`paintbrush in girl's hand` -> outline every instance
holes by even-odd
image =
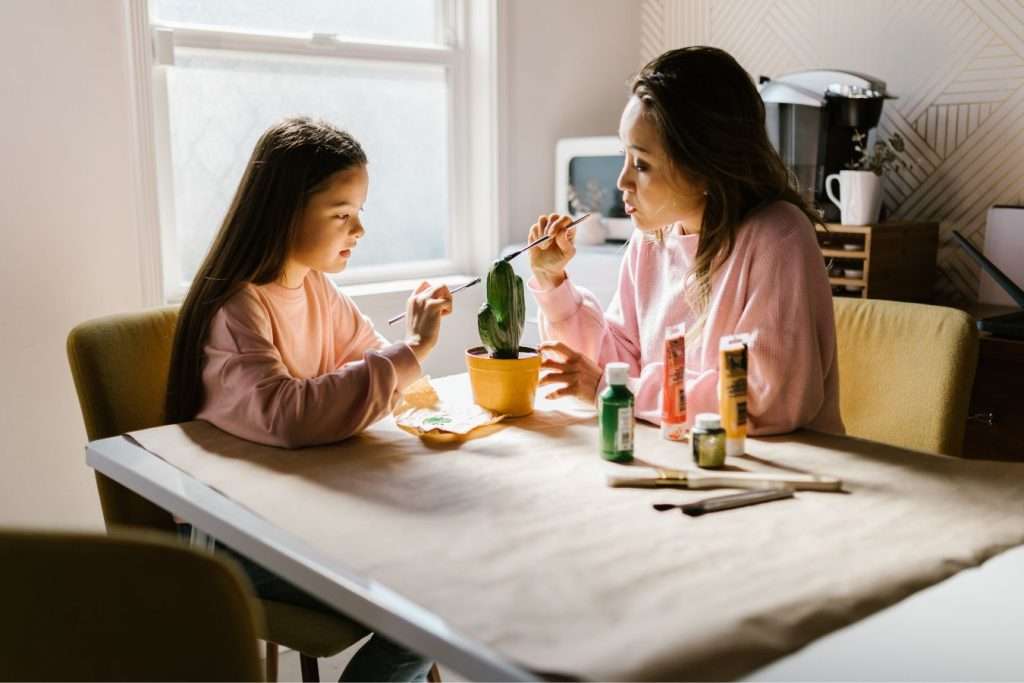
[[[481,282],[480,276],[473,279],[449,291],[453,295],[456,293],[464,289]],[[392,325],[405,317],[406,313],[402,313],[389,319],[387,324]]]

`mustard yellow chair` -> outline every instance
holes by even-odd
[[[163,407],[178,307],[173,306],[95,319],[76,326],[67,337],[67,352],[88,438],[94,440],[164,424]],[[299,652],[303,681],[319,680],[317,658],[333,656],[363,638],[369,631],[355,622],[298,606],[263,600],[266,627],[258,635],[268,642],[266,654],[268,680],[277,678],[277,643]],[[97,472],[96,481],[107,530],[128,527],[141,527],[176,533],[175,524],[170,514],[105,476]]]
[[[957,456],[961,456],[969,401],[977,361],[978,340],[973,319],[962,311],[945,307],[888,301],[836,297],[834,301],[837,336],[841,412],[848,434],[915,450]]]
[[[158,680],[197,681],[262,681],[257,645],[257,625],[262,619],[258,604],[250,598],[247,581],[237,567],[214,555],[194,550],[152,532],[111,535],[0,530],[0,564],[3,580],[0,586],[0,680],[67,680],[90,681]]]

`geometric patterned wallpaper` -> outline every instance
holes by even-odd
[[[1024,0],[644,0],[641,10],[641,48],[644,62],[667,49],[699,43],[727,49],[754,78],[809,68],[839,68],[867,73],[885,81],[889,92],[899,98],[885,101],[878,133],[886,136],[898,131],[906,141],[913,167],[900,175],[884,177],[884,200],[894,218],[940,221],[939,277],[936,286],[936,302],[954,305],[975,301],[978,284],[978,268],[951,239],[951,231],[957,229],[982,248],[987,208],[994,204],[1024,204]]]

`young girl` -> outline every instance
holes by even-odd
[[[441,317],[451,311],[451,297],[446,287],[422,283],[408,300],[405,341],[392,344],[378,334],[350,299],[337,291],[325,274],[343,271],[365,231],[359,216],[368,192],[367,158],[353,137],[327,123],[292,117],[270,128],[258,141],[231,206],[181,308],[173,345],[165,409],[169,424],[201,418],[234,435],[260,443],[291,448],[337,441],[359,432],[391,412],[402,390],[421,375],[420,364],[437,342]],[[376,635],[352,659],[342,680],[423,680],[430,662]],[[237,554],[260,597],[331,611],[327,606]]]
[[[447,287],[421,284],[407,302],[406,341],[392,344],[382,337],[348,297],[339,293],[324,274],[343,271],[365,231],[359,216],[368,192],[367,160],[361,147],[351,136],[325,123],[299,118],[286,120],[268,130],[258,141],[231,206],[181,308],[173,347],[165,414],[170,423],[202,418],[229,433],[252,441],[291,448],[338,441],[359,432],[390,412],[402,390],[421,375],[420,363],[436,344],[441,317],[452,309]]]
[[[529,285],[540,307],[541,348],[556,352],[543,363],[548,372],[541,383],[562,385],[552,396],[573,395],[591,402],[602,387],[602,367],[611,360],[630,363],[637,418],[659,424],[665,327],[686,323],[687,413],[718,412],[718,343],[721,336],[743,332],[756,335],[749,349],[748,404],[750,434],[783,433],[802,427],[843,433],[839,410],[835,329],[830,287],[812,224],[820,221],[789,183],[788,171],[766,137],[764,106],[748,75],[729,54],[710,47],[690,47],[667,52],[646,65],[632,83],[632,94],[622,114],[619,133],[627,158],[617,184],[635,229],[624,256],[615,297],[605,313],[593,295],[573,284],[564,270],[575,253],[568,217],[542,215],[530,230],[530,241],[546,233],[555,236],[530,252],[533,277]]]

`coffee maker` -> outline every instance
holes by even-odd
[[[854,149],[853,134],[858,132],[867,136],[866,150],[874,139],[873,130],[879,122],[884,100],[895,98],[886,92],[886,83],[872,76],[849,71],[816,69],[789,73],[775,78],[761,77],[758,89],[765,106],[767,132],[773,145],[796,178],[804,198],[817,208],[827,222],[839,222],[839,210],[825,195],[825,178],[846,168],[859,156]]]

